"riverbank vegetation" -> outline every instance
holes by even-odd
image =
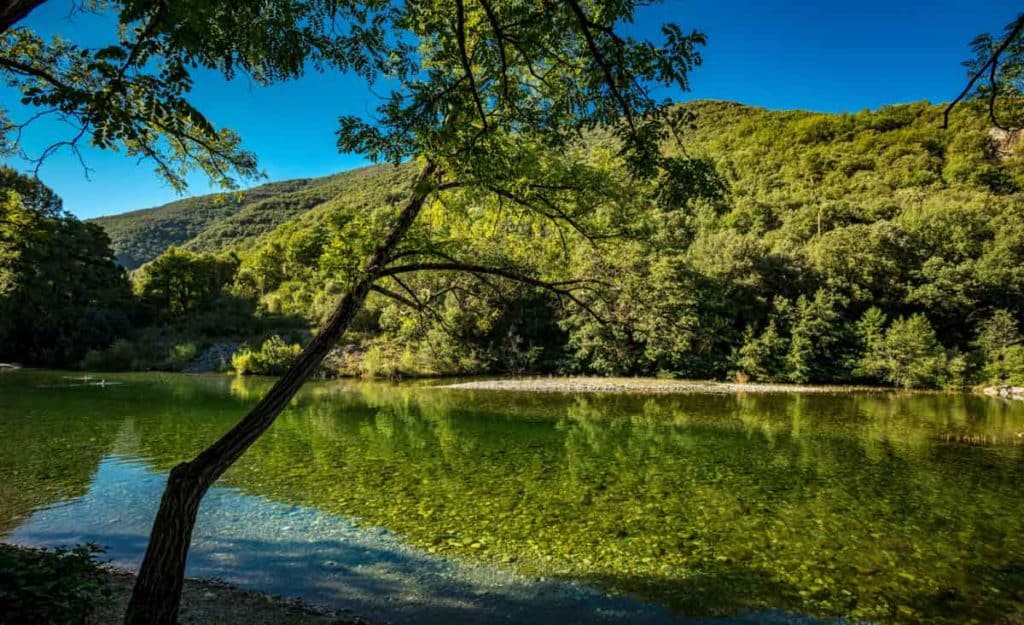
[[[521,372],[647,375],[805,383],[876,383],[918,387],[1024,382],[1024,349],[1020,336],[1024,307],[1024,218],[1019,211],[1024,165],[1016,135],[992,131],[982,110],[963,108],[948,131],[941,128],[942,108],[922,102],[845,115],[769,111],[723,102],[697,102],[678,109],[694,122],[683,138],[690,156],[693,194],[671,195],[651,187],[634,188],[635,199],[626,219],[589,215],[585,237],[566,214],[562,230],[536,219],[480,209],[483,203],[516,199],[455,198],[459,211],[430,206],[416,236],[442,254],[524,266],[548,279],[586,279],[588,288],[578,294],[592,310],[563,306],[557,295],[536,287],[468,274],[423,273],[372,294],[345,342],[328,364],[323,375],[404,375]],[[359,269],[357,261],[387,223],[412,174],[408,167],[380,166],[319,180],[270,185],[249,192],[255,205],[300,205],[288,218],[251,237],[226,217],[206,222],[205,209],[183,212],[178,205],[115,218],[119,258],[156,253],[155,233],[169,231],[163,215],[194,237],[170,246],[131,273],[132,303],[126,304],[127,278],[102,275],[105,293],[83,296],[95,304],[85,316],[69,301],[66,310],[81,319],[82,331],[33,349],[12,345],[2,357],[43,364],[122,369],[175,368],[213,344],[243,343],[235,368],[246,373],[280,372]],[[617,168],[613,139],[597,134],[589,141],[594,161]],[[95,227],[38,210],[33,213],[95,234]],[[28,311],[15,289],[6,289],[8,308]],[[96,310],[117,310],[115,321],[96,321]],[[15,267],[6,270],[26,284],[35,282]],[[26,235],[14,231],[4,241],[13,246]],[[68,249],[55,231],[48,245]],[[102,266],[116,273],[107,250]],[[198,205],[225,200],[212,198],[191,200]]]
[[[81,359],[90,348],[101,348],[129,332],[136,321],[132,317],[133,297],[125,271],[116,264],[109,240],[101,227],[80,221],[64,211],[61,199],[38,180],[19,174],[7,167],[0,167],[0,361],[14,360],[39,365],[68,365]]]
[[[0,605],[5,606],[0,618],[0,624],[18,625],[32,623],[65,624],[94,622],[93,617],[109,600],[111,593],[108,580],[99,567],[95,556],[103,550],[91,544],[77,546],[72,549],[58,549],[54,551],[24,549],[0,543]]]

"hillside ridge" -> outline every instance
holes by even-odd
[[[86,220],[102,227],[110,237],[118,261],[130,271],[155,258],[172,245],[202,251],[217,251],[267,232],[283,222],[324,202],[334,195],[338,186],[345,187],[347,178],[363,176],[386,165],[368,165],[320,177],[300,178],[268,182],[244,190],[213,193],[179,199],[165,204]]]

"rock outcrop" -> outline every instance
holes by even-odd
[[[1024,401],[1024,387],[1018,386],[991,386],[983,389],[984,394],[1000,398]]]

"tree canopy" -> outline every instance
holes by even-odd
[[[0,170],[0,359],[20,361],[38,365],[60,365],[80,359],[89,348],[106,346],[114,337],[127,333],[132,302],[130,289],[124,270],[116,264],[107,236],[99,226],[83,223],[63,211],[60,197],[37,180],[2,166]]]

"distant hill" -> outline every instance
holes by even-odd
[[[200,251],[218,251],[234,247],[270,231],[279,225],[333,198],[346,195],[365,185],[368,179],[385,176],[396,168],[384,165],[367,167],[319,178],[298,179],[265,184],[243,191],[212,194],[179,200],[160,206],[89,220],[104,228],[110,237],[119,262],[130,271],[155,258],[172,245]]]

